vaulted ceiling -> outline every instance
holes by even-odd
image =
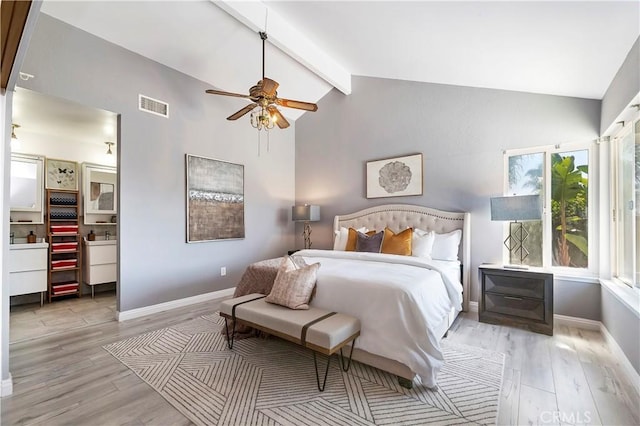
[[[640,1],[547,1],[531,2],[509,1],[262,1],[97,1],[69,2],[45,0],[40,11],[90,33],[206,82],[216,89],[244,93],[261,78],[261,41],[256,31],[266,29],[269,34],[266,53],[266,75],[280,82],[279,97],[316,102],[334,87],[346,94],[350,93],[350,77],[355,75],[601,99],[640,32]],[[283,113],[294,121],[302,112],[283,108]],[[247,102],[238,98],[238,108]]]

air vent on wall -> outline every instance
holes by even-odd
[[[168,103],[145,96],[146,95],[139,94],[139,110],[143,111],[168,118],[169,116],[169,107]]]

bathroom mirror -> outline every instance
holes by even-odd
[[[41,213],[43,204],[43,173],[44,157],[15,154],[11,154],[11,161],[10,184],[10,210],[13,212],[30,212]]]
[[[116,168],[112,167],[85,163],[82,170],[85,222],[86,224],[88,215],[114,215],[117,211],[117,173]],[[102,219],[105,221],[110,221],[110,217]]]

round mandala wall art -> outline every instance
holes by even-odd
[[[404,191],[408,186],[411,181],[412,175],[411,170],[405,163],[398,161],[393,161],[382,167],[379,173],[379,185],[389,193],[394,193]]]
[[[367,198],[396,197],[422,195],[423,189],[423,168],[422,153],[404,156],[366,162],[366,190]]]

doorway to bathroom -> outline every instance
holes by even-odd
[[[115,320],[117,307],[118,217],[118,114],[17,87],[13,100],[10,193],[10,249],[9,253],[10,339],[12,343]]]

